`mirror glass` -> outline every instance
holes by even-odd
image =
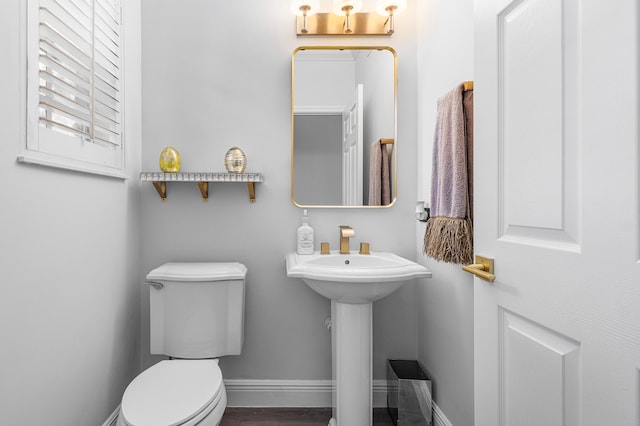
[[[395,203],[397,183],[395,148],[396,144],[397,54],[391,47],[365,46],[334,47],[306,46],[294,50],[292,61],[292,202],[301,207],[389,207]]]

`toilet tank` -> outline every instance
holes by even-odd
[[[247,269],[243,264],[235,262],[169,262],[155,269],[146,276],[150,294],[150,352],[178,358],[193,359],[214,358],[226,355],[237,355],[241,353],[244,327],[244,294]]]

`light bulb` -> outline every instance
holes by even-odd
[[[363,5],[362,0],[333,0],[333,13],[339,16],[352,15],[356,13],[362,9]]]
[[[395,15],[399,14],[406,9],[407,5],[407,0],[378,0],[376,9],[377,13],[384,16]]]
[[[318,12],[319,8],[319,0],[291,0],[291,12],[299,16],[304,16],[306,11],[306,16],[310,16]]]

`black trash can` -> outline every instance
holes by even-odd
[[[388,360],[387,373],[387,403],[389,412],[395,424],[402,426],[432,426],[432,383],[417,361],[413,360]]]

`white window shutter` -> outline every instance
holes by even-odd
[[[124,172],[122,90],[122,23],[120,0],[28,0],[27,74],[27,142],[18,160],[107,175],[122,176]]]

